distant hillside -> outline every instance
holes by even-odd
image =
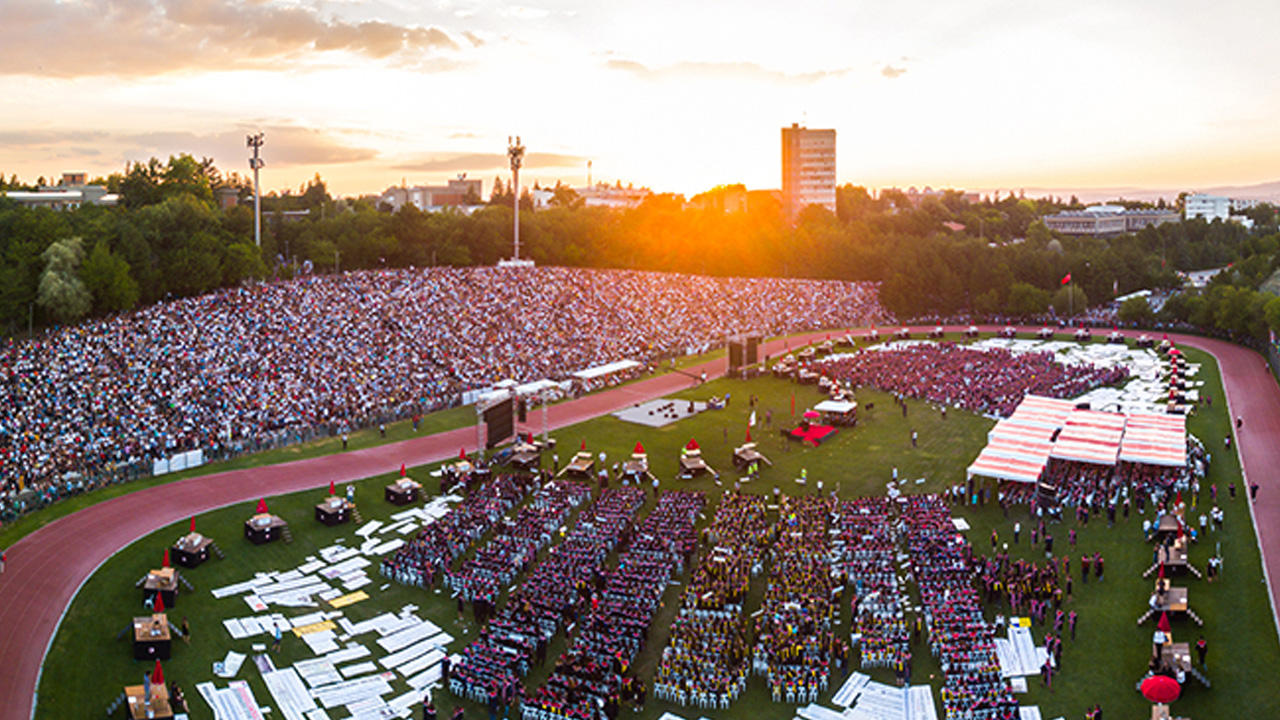
[[[1163,197],[1168,202],[1172,203],[1180,192],[1200,192],[1237,198],[1254,199],[1280,204],[1280,180],[1252,185],[1170,189],[1149,189],[1137,187],[1081,188],[1027,188],[1023,191],[1027,197],[1036,198],[1050,196],[1067,199],[1074,195],[1083,203],[1094,203],[1121,198],[1154,202]],[[1000,189],[1001,195],[1008,194],[1008,189]],[[984,194],[989,194],[991,190],[976,190]]]

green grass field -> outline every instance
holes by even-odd
[[[815,388],[767,377],[749,381],[720,380],[674,395],[694,400],[732,392],[731,406],[654,430],[606,417],[556,432],[562,462],[584,441],[592,453],[606,452],[609,464],[628,455],[636,442],[642,441],[665,488],[671,487],[679,448],[694,437],[702,446],[706,460],[722,472],[724,486],[707,477],[680,486],[709,493],[704,523],[714,516],[720,494],[736,477],[729,456],[744,437],[751,395],[757,396],[760,423],[752,433],[774,464],[759,482],[744,486],[746,492],[814,493],[818,478],[845,497],[882,493],[896,466],[908,492],[935,492],[964,479],[964,470],[981,448],[993,421],[952,410],[946,417],[923,403],[909,402],[906,418],[885,393],[859,390],[860,422],[817,448],[786,444],[777,431],[790,423],[792,394],[797,414],[821,399]],[[1227,518],[1223,532],[1210,535],[1209,542],[1220,542],[1226,568],[1219,584],[1189,579],[1191,606],[1207,621],[1202,631],[1187,621],[1174,622],[1174,640],[1193,642],[1201,631],[1209,642],[1212,690],[1189,682],[1185,697],[1173,705],[1177,714],[1192,718],[1227,718],[1245,707],[1255,717],[1280,717],[1280,693],[1270,681],[1280,652],[1245,499],[1227,500],[1226,484],[1241,477],[1235,455],[1220,452],[1229,424],[1225,407],[1217,402],[1191,419],[1190,428],[1214,454],[1209,482],[1217,482]],[[1080,529],[1075,555],[1099,551],[1108,559],[1105,583],[1076,584],[1073,607],[1080,615],[1078,640],[1066,642],[1063,670],[1050,693],[1033,677],[1023,704],[1039,704],[1045,718],[1080,718],[1086,708],[1101,702],[1108,718],[1149,718],[1149,706],[1133,689],[1145,670],[1152,624],[1140,627],[1133,622],[1144,610],[1151,583],[1139,575],[1150,562],[1151,547],[1142,541],[1140,515],[1111,527],[1096,519]],[[141,593],[133,582],[159,563],[164,548],[187,529],[184,522],[159,531],[120,551],[86,583],[70,608],[50,649],[39,690],[37,718],[91,717],[103,711],[124,684],[137,684],[148,665],[132,661],[129,641],[115,638],[135,614],[142,614]],[[196,636],[190,648],[179,641],[164,672],[187,688],[194,718],[212,718],[212,712],[194,692],[194,683],[214,679],[210,666],[230,649],[248,653],[253,640],[231,641],[220,620],[247,615],[248,607],[238,598],[215,600],[208,591],[267,570],[288,570],[340,537],[353,538],[354,527],[327,528],[313,521],[311,508],[324,494],[321,490],[269,499],[272,511],[291,522],[295,543],[253,546],[242,538],[242,522],[254,511],[251,502],[198,517],[198,529],[219,541],[229,557],[186,572],[198,591],[182,595],[171,618],[190,617]],[[454,606],[445,595],[376,582],[365,589],[374,597],[345,609],[354,622],[415,603],[420,613],[466,642],[475,636],[474,622],[458,623]],[[791,716],[794,708],[770,703],[762,680],[752,678],[746,695],[728,711],[682,708],[650,699],[645,712],[625,715],[652,720],[669,710],[685,717],[765,719]],[[1024,535],[1014,553],[1033,558],[1025,509],[1014,510],[1008,519],[993,505],[957,510],[973,527],[968,534],[978,552],[988,552],[991,529],[1010,540],[1013,520],[1023,519]],[[671,586],[635,670],[649,680],[677,609],[681,587]],[[386,517],[398,509],[382,501],[383,476],[357,483],[357,499],[366,520]],[[937,663],[923,646],[915,648],[915,682],[941,683]],[[1190,360],[1204,364],[1205,391],[1216,398],[1224,397],[1212,357],[1189,349]],[[261,705],[274,704],[249,661],[238,677],[249,680]],[[288,638],[278,664],[309,658],[311,652],[298,640]],[[757,609],[766,583],[762,576],[753,582],[746,612]],[[1192,551],[1192,562],[1201,567],[1213,550],[1204,542]],[[437,701],[446,717],[457,700],[438,691]],[[1066,528],[1054,532],[1059,552],[1066,549]],[[846,603],[838,629],[847,635],[850,624]],[[485,717],[484,709],[467,702],[468,717]],[[425,481],[428,468],[412,468],[410,474]],[[804,468],[810,481],[805,487],[794,482]],[[890,683],[889,671],[875,671],[872,677]],[[910,430],[919,432],[919,448],[911,448]],[[545,678],[545,670],[527,678],[531,686]],[[564,645],[560,636],[549,652],[552,658]],[[763,427],[766,411],[772,411],[772,427]],[[396,695],[409,688],[397,680]]]

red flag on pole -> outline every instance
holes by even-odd
[[[259,500],[256,510],[256,514],[268,514],[268,507],[265,498]]]
[[[1071,282],[1071,274],[1067,273],[1061,280],[1061,284],[1065,285]]]
[[[164,680],[162,668],[159,659],[157,659],[154,670],[153,669],[151,680],[153,686],[157,685],[164,684]]]

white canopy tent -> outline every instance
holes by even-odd
[[[573,373],[573,376],[582,380],[590,380],[626,370],[632,369],[641,366],[639,362],[632,360],[622,360],[590,368]]]

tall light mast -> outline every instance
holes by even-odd
[[[264,162],[260,157],[259,153],[264,141],[264,133],[247,135],[247,146],[253,148],[253,156],[250,160],[250,165],[254,173],[254,232],[256,245],[261,248],[261,201],[259,177],[259,171],[264,166]]]
[[[507,152],[510,162],[510,166],[513,173],[513,182],[512,186],[514,211],[514,252],[512,260],[516,266],[520,264],[519,216],[520,209],[519,184],[519,174],[526,148],[521,144],[520,137],[516,136],[513,141],[509,136],[509,146]]]

